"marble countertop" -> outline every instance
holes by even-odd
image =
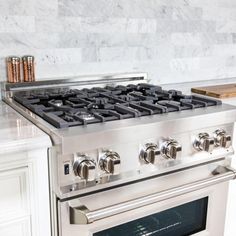
[[[0,101],[0,154],[12,152],[16,152],[37,149],[43,147],[51,147],[51,141],[48,135],[46,134],[14,110],[9,106],[4,103],[5,102]]]
[[[161,86],[165,89],[173,89],[180,90],[184,93],[186,93],[190,94],[191,92],[191,88],[194,87],[211,86],[216,85],[227,84],[236,83],[236,77],[232,77],[232,78],[219,79],[213,80],[197,81],[189,82],[178,83],[162,84]]]
[[[174,89],[179,90],[186,94],[191,94],[191,89],[192,87],[211,86],[216,85],[227,84],[236,83],[236,78],[228,78],[224,79],[211,80],[201,81],[187,82],[181,83],[177,83],[165,84],[161,85],[165,90]],[[236,97],[231,97],[233,98],[227,98],[221,99],[223,103],[225,103],[236,106]]]

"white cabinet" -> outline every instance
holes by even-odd
[[[50,227],[49,191],[48,169],[47,148],[43,149],[20,153],[7,154],[7,156],[0,155],[0,236],[50,236],[51,232]]]
[[[0,210],[1,208],[0,215],[0,222],[6,221],[12,219],[28,215],[29,213],[29,201],[28,172],[28,168],[26,167],[20,167],[22,168],[18,168],[10,170],[0,171]]]
[[[28,167],[26,166],[10,169],[0,170],[0,210],[1,208],[0,215],[0,235],[9,236],[31,236],[30,211],[30,201],[29,197],[30,193],[29,184]]]
[[[3,236],[30,236],[31,234],[30,223],[30,219],[28,218],[17,221],[13,221],[9,223],[1,225],[0,226],[0,235]]]

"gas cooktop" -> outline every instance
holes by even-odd
[[[221,104],[221,101],[200,96],[194,95],[184,95],[181,91],[173,90],[163,90],[162,87],[146,83],[140,83],[136,85],[130,84],[125,86],[123,85],[100,87],[78,89],[60,88],[26,91],[22,91],[14,93],[13,99],[57,128],[63,128],[75,126],[79,126],[110,121],[146,116],[199,108],[218,105]]]

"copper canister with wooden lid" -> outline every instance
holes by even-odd
[[[11,57],[7,57],[6,61],[7,65],[7,81],[10,83],[17,83],[21,82],[21,78],[20,67],[21,61],[19,57],[15,56],[9,56]]]
[[[35,69],[34,60],[34,56],[28,55],[22,57],[23,69],[24,82],[31,82],[35,81]]]

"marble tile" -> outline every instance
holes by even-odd
[[[65,31],[64,22],[62,19],[54,16],[43,17],[41,16],[37,16],[36,19],[35,26],[36,32],[49,33],[60,33]]]
[[[192,59],[184,58],[179,58],[171,59],[170,62],[170,66],[171,70],[182,72],[189,72],[193,71],[197,69],[199,69],[200,63],[200,59],[196,57],[197,58],[190,58]]]
[[[223,56],[217,56],[219,57],[214,56],[204,57],[206,58],[201,58],[200,62],[199,60],[200,67],[204,69],[205,68],[223,68],[221,69],[225,68],[226,62],[226,61],[229,57],[230,56],[226,56],[222,55]]]
[[[99,60],[102,61],[154,61],[159,59],[164,60],[164,58],[169,58],[173,57],[173,47],[171,47],[167,48],[166,44],[160,44],[162,45],[157,45],[154,47],[147,46],[145,47],[110,47],[100,48],[99,53]]]
[[[142,53],[139,51],[143,50],[139,47],[107,47],[103,48],[100,48],[99,51],[99,61],[132,61],[136,60],[137,56],[138,53]]]
[[[226,20],[218,21],[216,24],[216,32],[223,33],[232,33],[236,32],[236,19],[234,20]]]
[[[65,49],[51,49],[37,50],[36,53],[35,57],[37,58],[37,65],[42,64],[46,64],[50,65],[55,64],[59,65],[68,64],[76,64],[81,62],[81,54],[82,56],[81,49],[79,48],[67,48]]]
[[[0,34],[0,49],[8,49],[10,50],[15,49],[16,51],[19,49],[25,49],[25,51],[28,51],[33,49],[42,48],[53,48],[57,47],[59,39],[59,34],[55,33],[49,33],[51,34],[38,32],[36,33],[20,33],[16,34],[10,33],[4,34]]]
[[[234,44],[222,44],[220,45],[213,45],[212,48],[212,55],[219,56],[229,56],[234,55],[232,56],[236,55],[236,45]]]
[[[31,32],[35,32],[35,17],[33,16],[1,16],[0,14],[0,33],[14,33]]]
[[[66,64],[62,66],[62,65],[55,64],[51,65],[45,64],[39,64],[36,68],[36,73],[38,77],[38,78],[45,79],[55,79],[72,76],[83,75],[99,74],[110,73],[114,73],[129,72],[136,71],[135,64],[134,62],[124,61],[120,61],[118,64],[115,60],[114,62],[110,61],[105,61],[107,62],[90,62],[74,64],[72,65]]]
[[[7,16],[12,15],[12,16],[16,15],[21,16],[30,16],[34,15],[34,0],[25,0],[21,1],[17,0],[6,0],[8,1],[1,0],[0,3],[0,15]]]
[[[191,33],[192,32],[215,32],[216,30],[216,23],[213,21],[192,20],[191,20],[175,20],[167,22],[162,25],[163,30],[164,30],[168,29],[170,33],[183,32],[183,33],[187,32]],[[158,30],[156,31],[159,31],[159,27]],[[160,25],[157,26],[160,27]]]
[[[137,18],[159,18],[163,19],[167,18],[171,18],[173,10],[173,6],[166,6],[164,2],[160,3],[159,1],[153,0],[144,1],[142,0],[117,0],[117,5],[119,8],[122,15],[126,17]]]
[[[116,18],[103,18],[87,17],[85,18],[77,18],[76,23],[72,25],[71,23],[68,23],[74,27],[74,26],[78,25],[78,28],[73,32],[96,33],[155,33],[156,31],[156,20],[150,19],[138,19]],[[67,24],[67,20],[71,20],[68,17],[64,23],[65,25]],[[69,31],[67,26],[66,28],[65,26],[66,31]]]
[[[128,46],[149,46],[153,45],[153,46],[164,43],[165,42],[170,42],[170,35],[167,33],[150,34],[128,33],[118,33],[120,34],[105,33],[101,34],[97,33],[68,33],[66,34],[60,34],[59,47],[95,47],[93,46],[100,47],[105,47]]]
[[[236,8],[236,2],[232,0],[217,0],[217,6],[221,7]]]
[[[82,62],[94,62],[98,61],[98,48],[96,47],[86,47],[88,48],[83,48],[82,51]]]
[[[222,33],[210,32],[204,32],[200,34],[201,40],[201,44],[204,45],[221,44],[232,44],[233,42],[233,34]]]
[[[50,17],[52,16],[56,17],[58,14],[58,0],[33,0],[34,4],[34,14],[37,16],[42,16],[47,18],[49,15]]]
[[[197,32],[195,33],[172,33],[171,38],[171,43],[175,45],[201,45],[201,34]]]
[[[174,20],[198,20],[202,18],[202,8],[198,7],[181,6],[179,7],[174,7],[173,10],[173,14],[172,16]]]
[[[69,16],[90,17],[105,17],[113,16],[116,9],[119,10],[119,6],[118,8],[114,0],[99,0],[95,2],[92,0],[59,0],[58,3],[58,12],[59,16]]]
[[[204,57],[211,56],[213,54],[213,50],[212,46],[201,46],[187,45],[185,46],[175,46],[174,49],[174,57],[179,58],[185,58],[185,57],[189,58],[200,57]]]
[[[236,65],[236,56],[234,55],[232,55],[226,58],[226,66],[229,67],[235,67]]]
[[[236,33],[232,33],[232,43],[236,44]]]
[[[208,6],[203,8],[203,19],[206,20],[213,20],[217,22],[221,21],[230,20],[236,20],[236,8],[228,8],[224,6],[219,8],[217,5],[213,5],[215,6]],[[216,14],[217,12],[217,16],[216,18]]]
[[[199,7],[204,8],[209,6],[213,6],[213,5],[215,6],[217,2],[217,0],[186,0],[186,2],[187,2],[189,6],[195,7]]]
[[[171,16],[172,12],[172,8],[164,5],[160,5],[158,1],[152,0],[145,1],[141,0],[97,0],[95,5],[93,0],[59,0],[59,15],[68,16],[96,17],[119,17],[142,18],[167,18]]]

